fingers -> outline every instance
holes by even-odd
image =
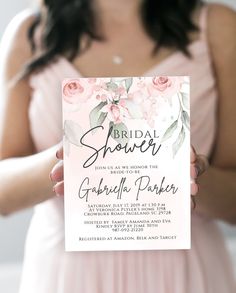
[[[196,182],[192,182],[191,185],[191,195],[195,196],[195,194],[196,196],[199,191],[199,186]]]
[[[64,171],[63,152],[63,148],[62,144],[60,144],[56,153],[56,157],[57,157],[59,161],[57,163],[53,168],[50,174],[50,177],[51,181],[55,183],[54,187],[53,188],[54,193],[59,196],[63,196],[64,194]]]
[[[209,164],[208,160],[205,156],[201,155],[198,155],[197,158],[195,165],[196,165],[197,172],[197,176],[199,176],[205,172],[209,166]]]
[[[56,157],[61,160],[63,160],[63,147],[61,144],[57,152],[56,153]]]
[[[195,195],[197,194],[199,190],[199,186],[196,181],[196,180],[198,176],[198,172],[196,166],[195,162],[194,164],[193,162],[190,166],[190,174],[192,182],[191,183],[191,195]]]
[[[60,181],[62,182],[57,183],[53,188],[54,193],[58,196],[64,196],[64,181]]]
[[[64,169],[63,162],[61,159],[53,168],[50,174],[50,179],[53,181],[58,182],[63,181],[64,177]]]
[[[192,179],[196,179],[198,176],[198,171],[196,167],[196,164],[195,163],[191,163],[190,166],[190,175]]]
[[[194,211],[196,207],[196,203],[195,198],[194,196],[191,196],[191,202],[192,208]]]
[[[197,155],[195,150],[191,145],[190,158],[190,173],[192,181],[191,184],[191,195],[196,195],[199,191],[199,185],[197,182],[197,178],[205,172],[209,166],[209,164],[206,156],[201,155]]]
[[[191,146],[190,153],[190,158],[191,170],[190,168],[191,176],[194,180],[195,179],[199,176],[206,171],[209,166],[209,163],[207,157],[203,155],[198,155],[195,150],[193,146]]]
[[[196,161],[197,157],[196,152],[193,146],[191,146],[190,151],[190,163],[194,163]]]

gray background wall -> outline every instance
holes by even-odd
[[[0,218],[0,264],[12,262],[21,262],[23,257],[23,249],[25,237],[31,215],[32,215],[32,210],[28,210],[16,214],[8,218]],[[19,11],[25,8],[29,2],[29,0],[12,0],[8,1],[0,1],[0,37],[3,32],[5,27],[11,18]],[[224,227],[224,230],[227,235],[236,236],[236,229],[231,227]],[[236,0],[222,0],[217,2],[219,2],[228,4],[235,8],[236,8]],[[212,0],[208,2],[213,2]]]

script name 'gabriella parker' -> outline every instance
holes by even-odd
[[[161,144],[159,144],[155,143],[153,138],[147,139],[143,139],[139,144],[135,143],[129,147],[127,142],[123,144],[119,143],[114,147],[112,149],[109,145],[109,141],[112,136],[113,128],[114,127],[110,127],[107,135],[105,143],[102,147],[98,149],[94,146],[89,145],[85,142],[87,135],[88,135],[98,129],[104,130],[104,126],[97,126],[93,128],[92,128],[85,133],[81,138],[80,141],[81,145],[86,147],[93,151],[93,153],[84,163],[82,167],[87,168],[94,164],[98,158],[100,153],[101,153],[103,158],[105,158],[108,152],[111,153],[123,151],[126,153],[131,153],[137,150],[138,150],[143,153],[149,150],[150,150],[151,154],[154,156],[158,153],[161,147]],[[154,137],[157,138],[159,137]]]
[[[144,175],[146,176],[141,176],[134,181],[130,186],[126,184],[127,177],[121,177],[119,184],[111,185],[105,184],[103,178],[100,179],[97,186],[91,186],[89,177],[84,178],[79,188],[78,195],[79,199],[86,199],[86,202],[88,202],[91,195],[101,196],[102,195],[115,195],[117,199],[122,199],[123,192],[128,194],[133,191],[136,197],[136,201],[138,201],[141,194],[144,193],[150,193],[154,195],[165,195],[170,194],[175,195],[179,188],[172,183],[168,183],[164,175],[161,179],[158,185],[156,182],[151,182],[151,177]]]

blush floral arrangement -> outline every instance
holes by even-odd
[[[179,105],[179,115],[166,130],[163,135],[161,140],[162,144],[173,136],[178,131],[177,137],[172,146],[173,156],[175,156],[185,140],[186,131],[190,131],[189,102],[188,94],[183,89],[183,85],[187,82],[184,77],[168,76],[157,76],[152,78],[144,77],[130,78],[82,78],[65,80],[62,89],[63,99],[66,103],[77,107],[74,109],[82,109],[84,103],[91,99],[97,99],[97,105],[91,111],[89,115],[90,127],[93,128],[103,125],[108,119],[109,124],[109,128],[113,127],[113,130],[120,131],[128,131],[126,124],[127,120],[132,119],[144,119],[151,129],[155,127],[155,118],[157,115],[157,103],[158,99],[165,99],[171,104],[173,99],[178,99]],[[69,150],[69,144],[73,144],[77,146],[81,146],[80,141],[83,131],[80,125],[70,120],[66,120],[64,126],[65,145]],[[128,138],[120,139],[111,135],[119,144],[128,143]]]

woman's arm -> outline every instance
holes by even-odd
[[[199,196],[196,197],[197,205],[197,210],[201,213],[214,218],[218,218],[236,224],[236,89],[236,13],[230,9],[220,5],[210,5],[209,9],[208,24],[208,38],[216,76],[219,95],[217,134],[214,151],[211,158],[211,164],[208,170],[199,178],[200,188]]]
[[[27,35],[28,28],[34,18],[33,14],[27,12],[23,12],[14,18],[8,27],[2,40],[1,47],[1,78],[0,82],[1,90],[1,100],[3,100],[3,107],[0,119],[0,214],[5,215],[24,208],[28,207],[45,200],[53,196],[52,188],[52,184],[49,179],[49,174],[52,167],[56,162],[55,153],[56,147],[47,150],[38,154],[34,154],[35,152],[30,133],[30,126],[28,116],[28,109],[30,101],[31,91],[27,80],[22,80],[11,87],[7,86],[14,76],[20,71],[22,66],[32,57]]]

